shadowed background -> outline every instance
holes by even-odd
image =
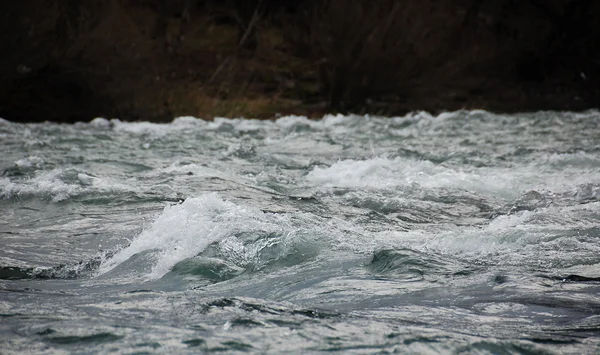
[[[506,112],[538,110],[576,110],[598,107],[600,67],[600,25],[593,16],[600,12],[600,2],[569,0],[423,0],[419,1],[313,0],[283,1],[261,0],[131,0],[61,1],[26,0],[0,3],[0,117],[17,121],[54,121],[69,122],[101,116],[169,122],[174,116],[191,115],[208,119],[217,116],[273,117],[276,113],[319,116],[326,112],[354,112],[392,115],[412,110],[435,111],[477,108]]]

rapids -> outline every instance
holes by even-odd
[[[218,118],[211,122],[184,116],[165,124],[97,118],[86,124],[18,124],[0,119],[0,307],[0,353],[168,353],[312,353],[325,352],[362,353],[594,354],[600,349],[600,112],[544,112],[504,115],[478,111],[458,111],[433,116],[422,111],[399,117],[327,115],[319,121],[291,115],[272,121]]]

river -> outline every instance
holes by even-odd
[[[165,124],[97,118],[86,124],[18,124],[0,119],[0,353],[15,353],[354,353],[595,354],[600,349],[600,112],[544,112],[504,115],[478,111],[459,111],[432,115],[420,111],[399,117],[329,115],[318,121],[290,115],[271,121],[218,118],[211,122],[184,116]]]

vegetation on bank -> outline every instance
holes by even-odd
[[[599,2],[570,0],[426,0],[416,1],[316,0],[100,0],[22,0],[2,3],[0,74],[0,117],[24,121],[76,121],[101,116],[160,121],[183,115],[211,118],[216,116],[269,118],[278,113],[318,116],[331,111],[397,114],[420,109],[435,111],[468,108],[483,108],[496,111],[517,111],[547,109],[583,109],[599,106],[600,60],[600,25],[592,15],[600,12]]]

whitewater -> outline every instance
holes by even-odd
[[[0,354],[43,353],[315,353],[328,352],[366,354],[595,354],[600,352],[600,111],[582,112],[550,112],[495,114],[484,111],[458,111],[433,115],[421,111],[398,117],[329,114],[318,121],[291,115],[272,120],[180,117],[164,124],[101,118],[73,124],[21,124],[0,120]]]

